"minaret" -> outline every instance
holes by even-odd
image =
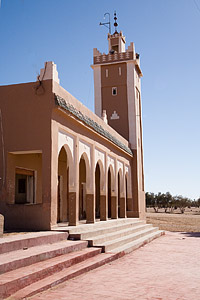
[[[135,53],[134,45],[132,42],[126,51],[125,48],[125,38],[120,30],[118,34],[117,29],[116,14],[115,17],[115,32],[112,34],[108,34],[108,46],[109,54],[102,54],[95,48],[93,51],[93,59],[94,59],[92,67],[94,71],[95,110],[95,112],[100,118],[105,109],[108,119],[108,124],[124,137],[131,142],[132,147],[136,147],[136,137],[137,133],[136,124],[136,119],[140,119],[141,101],[140,97],[141,93],[140,88],[140,79],[142,76],[139,60],[139,54]]]
[[[130,146],[134,154],[136,161],[135,170],[134,172],[137,183],[134,183],[139,198],[140,190],[144,193],[143,158],[142,135],[141,101],[141,86],[140,79],[142,75],[140,64],[139,54],[135,52],[134,44],[132,41],[126,50],[125,47],[125,38],[122,32],[117,32],[117,18],[115,12],[114,19],[115,32],[112,34],[108,33],[108,54],[100,53],[95,47],[93,50],[93,63],[92,67],[94,71],[94,82],[95,104],[95,113],[101,118],[103,111],[107,114],[108,124],[116,130],[121,135],[130,142]]]

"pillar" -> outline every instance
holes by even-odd
[[[105,195],[100,195],[100,221],[105,221],[108,219],[107,215],[108,217],[108,206],[107,201],[108,203],[107,198],[107,194]]]
[[[95,199],[94,194],[86,194],[86,222],[89,223],[95,223]]]
[[[76,137],[74,148],[74,165],[73,167],[71,163],[71,171],[69,167],[69,172],[73,172],[73,185],[71,186],[69,186],[69,224],[70,226],[74,226],[78,225],[79,221],[79,210],[78,212],[79,204],[79,139],[80,138]]]
[[[117,219],[118,217],[118,208],[117,197],[115,196],[111,196],[111,218],[113,219]]]
[[[120,203],[120,210],[119,217],[122,218],[126,218],[126,201],[125,197],[121,197],[120,195],[120,201],[119,199]]]

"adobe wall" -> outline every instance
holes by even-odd
[[[0,134],[1,134],[0,145],[0,212],[5,216],[5,229],[50,229],[51,177],[50,167],[51,157],[51,113],[53,104],[52,85],[52,81],[48,80],[43,82],[41,87],[38,82],[4,86],[0,86],[0,95],[1,125]],[[14,173],[12,170],[15,166],[31,168],[37,169],[38,179],[38,191],[36,197],[37,201],[36,204],[28,205],[14,204],[13,195],[15,180],[11,179]],[[38,164],[36,155],[34,159],[28,156],[38,152],[42,157],[42,163]],[[39,183],[41,177],[44,179]],[[13,173],[11,177],[10,172]]]
[[[102,104],[102,110],[106,110],[109,125],[113,128],[125,138],[129,141],[128,110],[128,105],[126,101],[127,97],[127,68],[126,63],[116,64],[110,65],[101,65],[101,82]],[[112,93],[112,87],[117,87],[117,94],[113,96]],[[113,118],[113,113],[116,112],[118,119]],[[121,70],[121,74],[119,76],[119,69]],[[108,72],[108,77],[106,77],[106,72]]]

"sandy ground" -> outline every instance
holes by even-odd
[[[185,213],[183,214],[182,215],[178,209],[172,213],[164,213],[164,210],[159,210],[159,212],[155,214],[154,209],[149,208],[151,209],[147,209],[146,219],[147,223],[153,224],[155,226],[159,227],[159,229],[170,231],[179,232],[200,232],[200,209],[198,208],[186,209]]]

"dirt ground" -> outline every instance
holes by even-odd
[[[172,213],[165,213],[164,210],[160,209],[158,213],[155,213],[153,208],[148,208],[147,211],[146,215],[146,219],[147,223],[153,224],[155,226],[159,227],[159,229],[170,231],[179,232],[200,232],[200,208],[192,208],[188,209],[188,207],[183,215],[180,213],[179,209],[176,210]]]

